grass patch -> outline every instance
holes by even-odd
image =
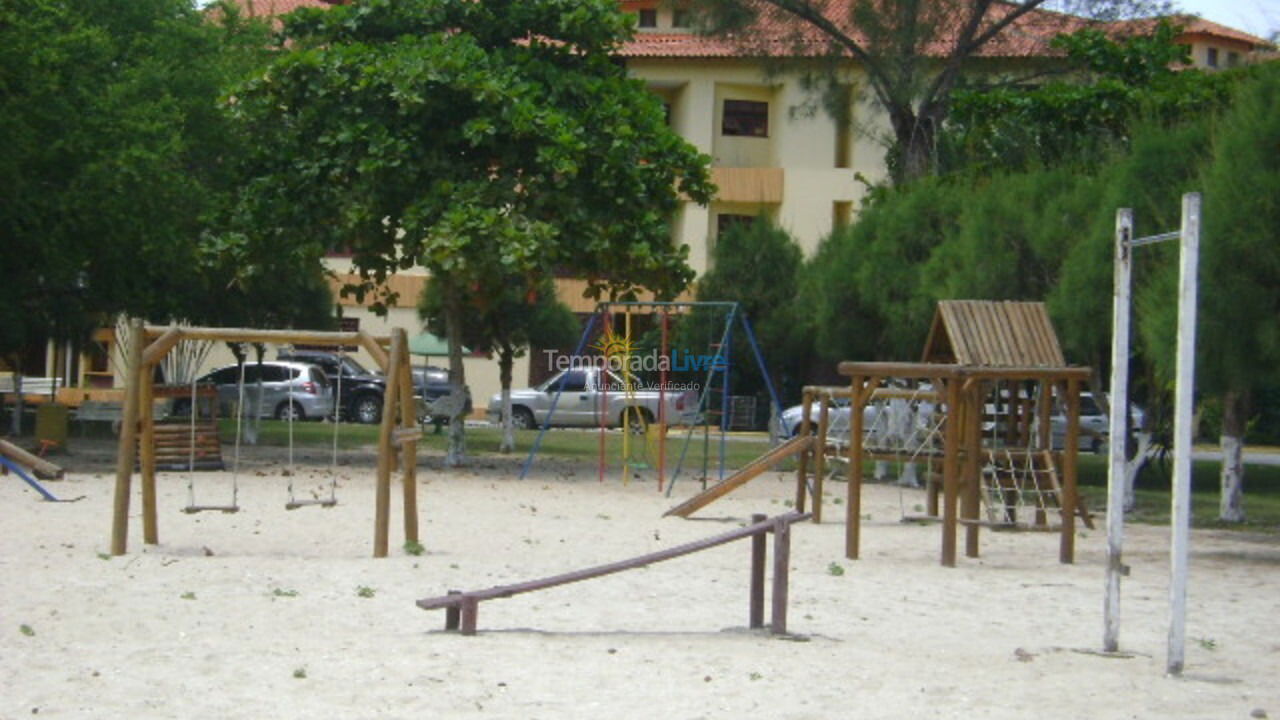
[[[1192,469],[1192,526],[1198,528],[1226,529],[1273,533],[1280,533],[1280,466],[1246,465],[1244,505],[1247,520],[1243,523],[1225,523],[1218,520],[1220,461],[1194,461]],[[1126,518],[1131,522],[1167,525],[1170,519],[1171,485],[1171,467],[1160,463],[1148,464],[1139,475],[1135,488],[1135,508]],[[1079,463],[1079,487],[1092,511],[1100,515],[1105,513],[1107,462],[1105,455],[1081,455]]]

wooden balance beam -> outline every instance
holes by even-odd
[[[748,537],[752,537],[749,610],[749,627],[763,628],[765,541],[765,533],[774,532],[773,584],[770,632],[774,634],[786,634],[786,619],[791,525],[809,518],[809,513],[791,512],[771,518],[761,514],[753,515],[751,525],[711,537],[625,560],[526,582],[497,586],[484,590],[466,592],[450,591],[447,595],[417,600],[416,605],[425,610],[446,608],[445,629],[472,636],[476,633],[478,606],[481,601],[508,597],[599,577],[649,565],[725,544]]]
[[[787,458],[809,450],[814,440],[810,435],[799,435],[778,446],[751,462],[736,473],[680,504],[666,511],[663,516],[689,517],[693,513],[745,484]]]

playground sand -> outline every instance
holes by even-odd
[[[46,504],[14,477],[0,478],[0,718],[264,718],[371,717],[626,718],[1025,718],[1217,718],[1280,717],[1280,637],[1275,630],[1280,601],[1280,546],[1275,537],[1193,532],[1186,675],[1164,678],[1167,593],[1167,530],[1144,525],[1129,528],[1121,657],[1101,657],[1104,532],[1081,531],[1076,565],[1059,565],[1054,534],[984,533],[981,560],[963,559],[955,570],[938,567],[939,528],[898,523],[901,508],[924,503],[918,492],[877,485],[866,489],[862,561],[843,559],[843,507],[827,497],[828,523],[794,527],[788,638],[746,629],[748,544],[741,542],[615,576],[482,604],[475,638],[441,632],[445,613],[417,609],[418,598],[524,580],[634,556],[738,527],[754,512],[783,513],[792,488],[787,477],[768,474],[705,509],[697,521],[660,517],[665,508],[696,490],[686,479],[667,500],[648,482],[597,481],[593,471],[543,463],[529,481],[516,481],[510,461],[447,473],[423,467],[420,500],[424,554],[414,558],[400,549],[399,502],[393,493],[392,558],[372,560],[373,464],[344,471],[337,508],[284,511],[286,479],[271,465],[241,477],[239,514],[184,515],[185,474],[160,475],[160,546],[143,547],[135,490],[129,555],[108,557],[113,478],[106,472],[76,472],[50,489],[79,503]],[[204,502],[226,502],[229,475],[211,472],[197,477]],[[324,493],[325,470],[303,469],[295,483]]]

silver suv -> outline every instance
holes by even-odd
[[[244,396],[245,416],[257,411],[260,417],[302,420],[332,417],[334,410],[334,395],[331,381],[319,367],[307,363],[278,361],[258,363],[250,360],[244,364]],[[220,406],[229,414],[239,399],[240,367],[231,365],[213,371],[198,379],[197,384],[216,386]],[[180,410],[175,401],[174,414],[183,414],[185,410]],[[260,404],[258,398],[260,378],[262,396]]]

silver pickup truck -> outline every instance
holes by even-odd
[[[637,388],[628,392],[622,378],[613,372],[603,372],[598,367],[565,369],[535,388],[511,390],[513,427],[520,429],[531,429],[546,423],[558,390],[560,396],[549,422],[555,426],[599,427],[603,415],[608,427],[620,427],[625,413],[630,413],[629,424],[639,426],[657,421],[660,394],[658,390]],[[667,425],[690,424],[697,420],[699,400],[697,393],[691,390],[668,390],[665,395]],[[492,396],[487,407],[489,421],[498,423],[502,416],[502,398],[500,393]]]

